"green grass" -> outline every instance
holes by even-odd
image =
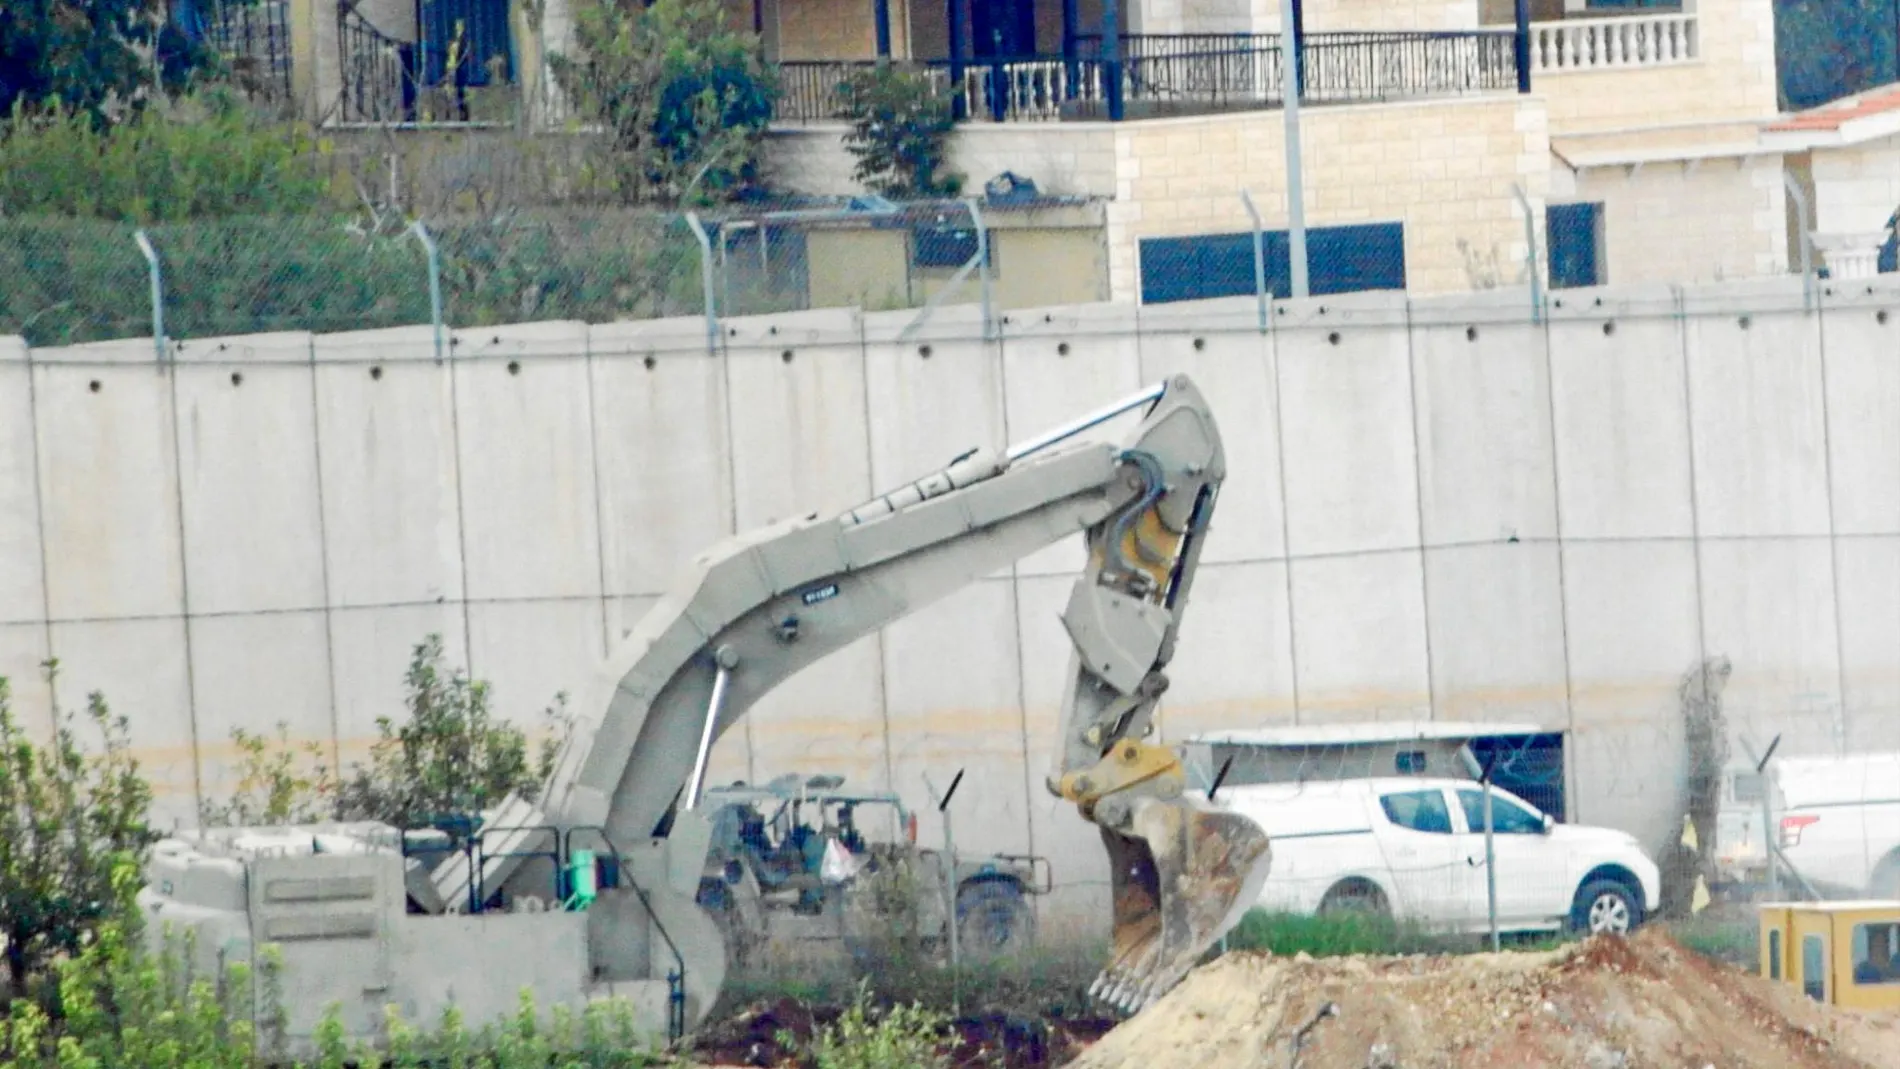
[[[1708,912],[1689,919],[1666,922],[1673,938],[1685,948],[1717,961],[1751,970],[1759,967],[1759,933],[1753,917],[1726,917]]]
[[[785,998],[811,1005],[842,1006],[854,1004],[861,985],[874,1006],[889,1007],[916,1004],[934,1011],[963,1013],[1008,1012],[1064,1017],[1088,1013],[1087,989],[1107,960],[1107,946],[1090,941],[1042,947],[1014,956],[981,963],[967,963],[953,971],[946,962],[917,954],[888,953],[880,955],[866,967],[855,966],[849,959],[784,961],[730,973],[711,1018],[716,1020],[748,1004]]]

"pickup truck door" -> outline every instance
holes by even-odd
[[[1432,787],[1423,789],[1385,791],[1378,796],[1376,804],[1381,812],[1374,814],[1381,851],[1389,871],[1395,915],[1412,917],[1433,926],[1464,927],[1471,923],[1467,905],[1465,863],[1455,840],[1455,829],[1444,789]]]
[[[1572,876],[1563,845],[1544,833],[1542,817],[1495,790],[1492,796],[1493,852],[1497,866],[1496,885],[1500,925],[1538,924],[1568,913]],[[1468,873],[1466,906],[1474,920],[1488,924],[1488,897],[1484,827],[1484,793],[1481,787],[1456,789],[1460,821],[1456,845]]]

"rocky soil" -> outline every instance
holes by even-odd
[[[1652,928],[1627,939],[1599,938],[1546,953],[1429,957],[1308,959],[1235,952],[1195,972],[1165,998],[1093,1044],[1071,1063],[1071,1069],[1278,1069],[1524,1069],[1532,1066],[1589,1069],[1900,1069],[1900,1020],[1821,1008],[1792,989],[1707,961]]]

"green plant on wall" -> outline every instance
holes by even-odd
[[[838,117],[852,124],[844,142],[858,161],[853,177],[874,192],[894,198],[956,197],[963,185],[963,175],[946,171],[948,139],[955,126],[951,100],[937,92],[926,74],[888,63],[857,71],[838,86],[842,102]]]

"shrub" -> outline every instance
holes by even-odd
[[[156,838],[146,822],[151,790],[129,753],[128,725],[124,716],[114,717],[101,693],[89,695],[86,717],[103,741],[103,752],[89,756],[80,747],[72,714],[61,718],[48,745],[39,745],[12,714],[8,681],[0,676],[0,938],[4,939],[9,991],[17,996],[54,957],[76,953],[109,917],[116,901],[114,877]],[[58,666],[50,661],[46,667],[50,681]]]
[[[58,994],[55,1012],[29,1000],[16,1001],[0,1022],[0,1069],[251,1069],[270,1062],[284,1033],[280,957],[275,946],[265,944],[256,963],[225,962],[207,976],[194,972],[191,939],[146,940],[134,897],[140,882],[136,867],[126,862],[114,867],[109,917],[79,953],[57,965]],[[342,1069],[347,1066],[417,1069],[436,1064],[470,1069],[642,1069],[660,1062],[644,1043],[630,1005],[620,998],[591,1002],[579,1015],[562,1005],[543,1015],[530,992],[523,990],[514,1016],[471,1030],[452,1006],[434,1030],[419,1029],[390,1007],[385,1008],[387,1047],[381,1053],[345,1034],[337,1006],[327,1007],[314,1032],[314,1062],[289,1065],[284,1069]]]
[[[200,72],[221,68],[212,49],[182,33],[168,0],[6,0],[0,30],[0,114],[10,110],[18,100],[60,100],[67,105],[101,114],[145,97],[156,84],[161,91],[176,90]]]
[[[327,181],[313,164],[317,147],[294,127],[265,121],[228,88],[212,88],[181,99],[160,101],[116,124],[100,125],[86,112],[57,105],[36,112],[17,102],[0,128],[0,216],[60,216],[147,224],[243,214],[300,213],[331,207]]]
[[[572,10],[576,56],[550,55],[550,66],[562,88],[574,98],[578,113],[599,121],[612,133],[614,153],[597,161],[590,184],[612,190],[625,200],[694,204],[714,202],[742,193],[756,181],[758,157],[776,97],[776,84],[756,35],[731,30],[726,7],[716,0],[582,0]]]
[[[233,729],[232,739],[243,755],[240,764],[242,772],[236,795],[220,805],[205,800],[200,803],[200,822],[207,826],[243,826],[300,824],[325,821],[333,814],[337,787],[332,772],[325,763],[322,745],[310,742],[299,748],[306,760],[300,763],[288,740],[288,725],[279,721],[275,751],[261,734],[254,734],[241,727]],[[311,771],[300,770],[299,765],[306,764]]]
[[[874,1018],[871,1012],[868,987],[861,984],[854,1001],[836,1023],[825,1027],[813,1038],[810,1053],[818,1069],[947,1069],[949,1061],[939,1048],[949,1019],[916,1003],[894,1006]],[[780,1045],[793,1046],[792,1036],[779,1036]]]
[[[563,694],[544,713],[552,731],[532,754],[526,732],[492,714],[489,685],[445,666],[441,637],[431,634],[415,647],[406,676],[408,718],[399,724],[391,717],[377,718],[378,736],[368,761],[339,776],[324,764],[322,747],[306,743],[300,762],[280,724],[276,746],[240,727],[231,736],[243,753],[238,791],[230,800],[200,808],[206,824],[261,825],[339,820],[374,820],[407,829],[475,817],[512,794],[534,802],[550,777],[568,726]]]
[[[441,636],[432,634],[416,646],[407,675],[409,719],[399,726],[389,717],[377,718],[379,735],[367,767],[359,765],[339,784],[336,816],[343,820],[378,820],[400,827],[426,826],[443,818],[476,815],[513,793],[532,803],[552,773],[566,723],[564,694],[544,714],[557,731],[531,759],[526,734],[518,727],[492,717],[488,683],[470,679],[462,670],[444,670]]]
[[[844,141],[858,161],[853,177],[875,192],[889,196],[919,198],[957,195],[962,187],[963,175],[939,172],[946,166],[947,141],[955,126],[950,99],[938,96],[925,76],[888,64],[854,72],[839,88],[843,100],[838,117],[852,123]]]

